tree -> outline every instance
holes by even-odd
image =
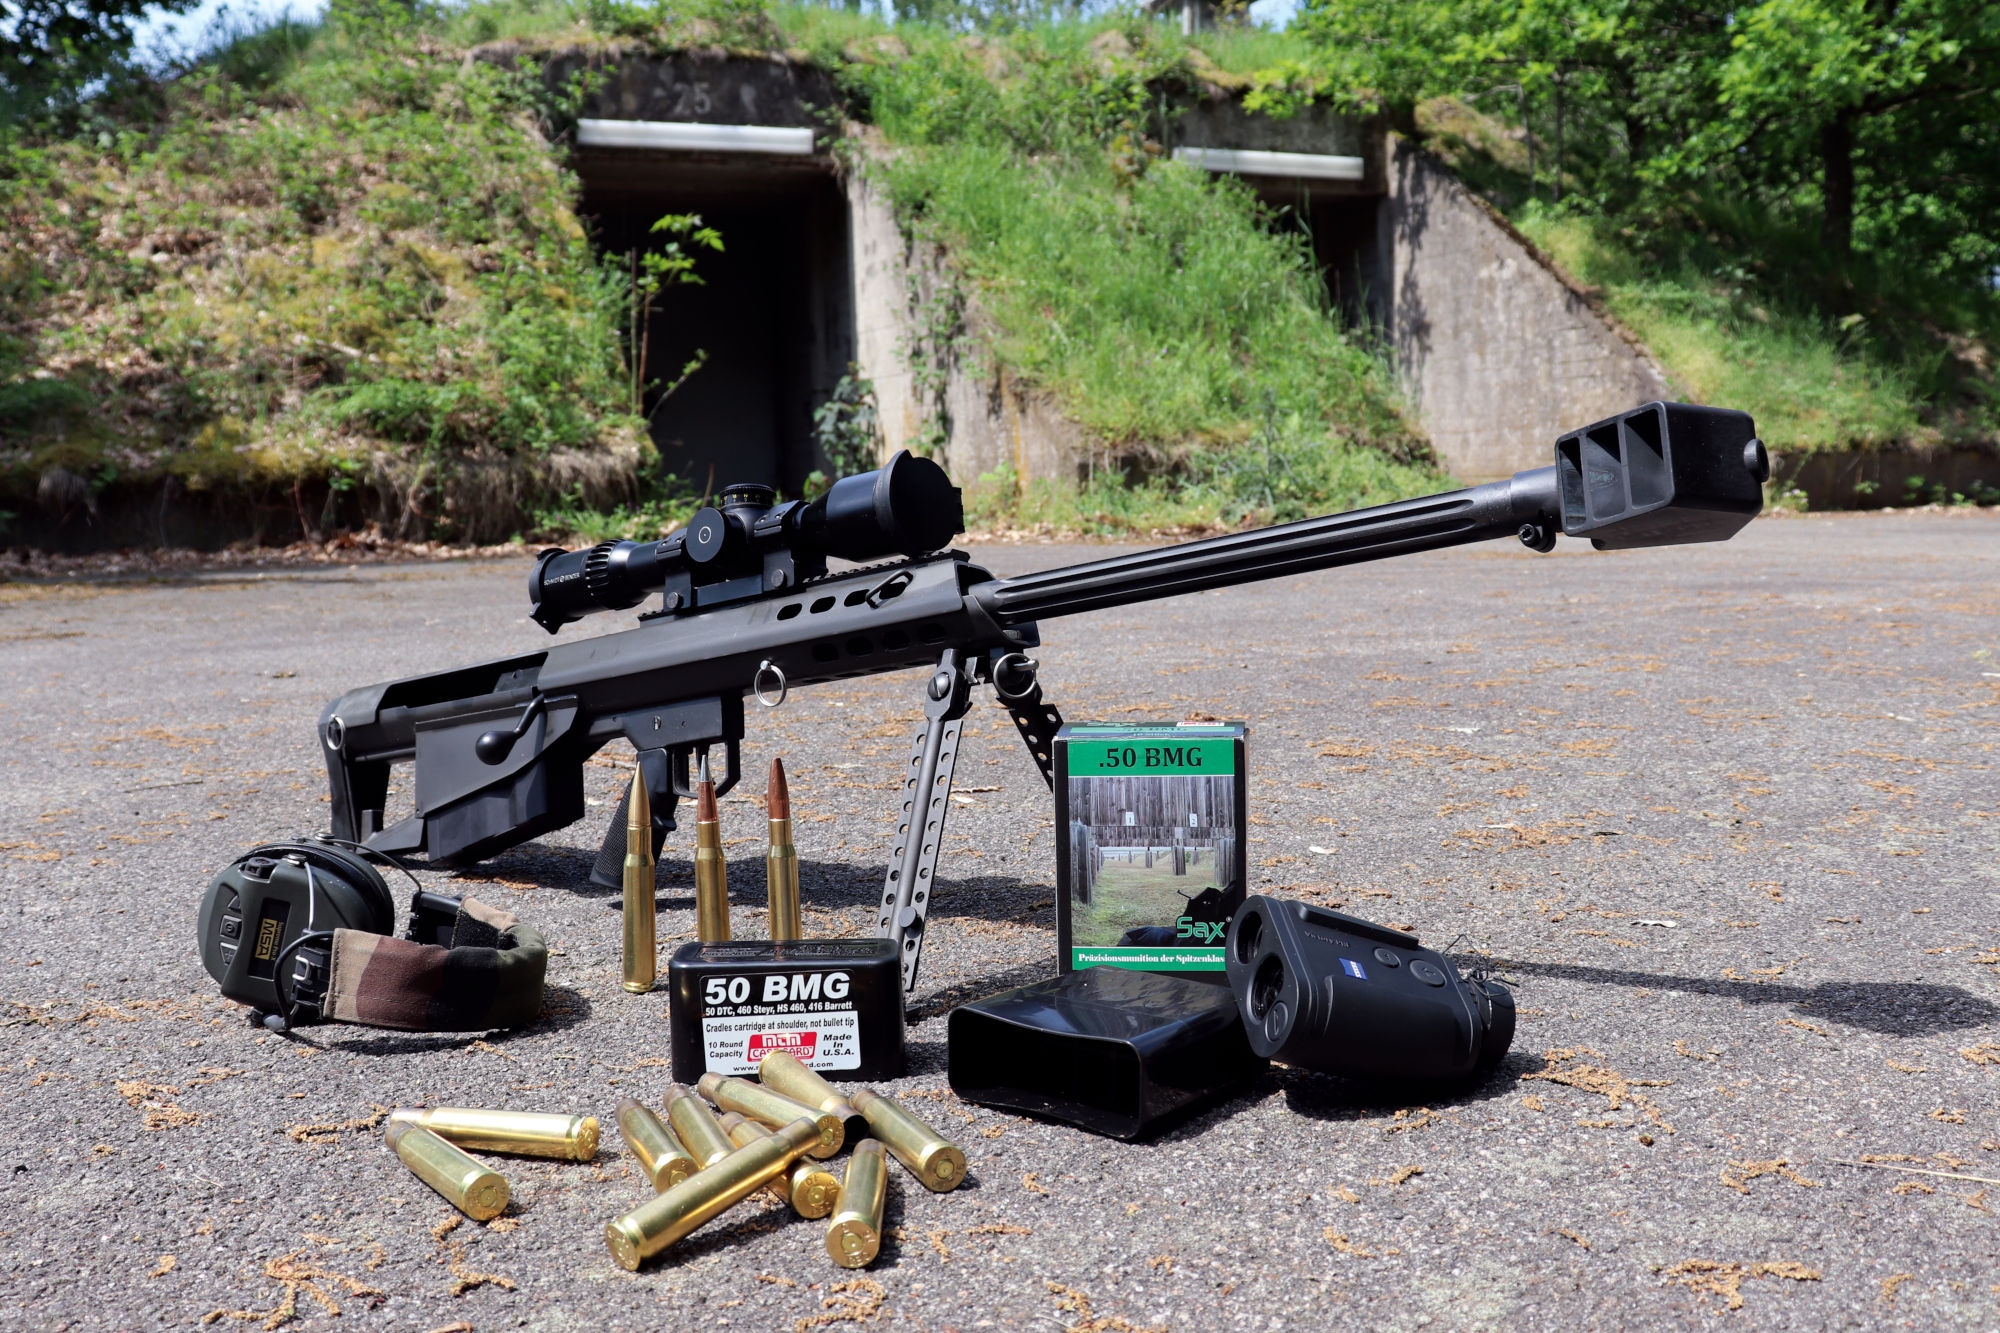
[[[1740,145],[1764,160],[1818,161],[1822,246],[1836,265],[1845,265],[1851,251],[1857,205],[1856,154],[1860,140],[1882,120],[1904,112],[1952,105],[1973,116],[1993,98],[2000,75],[2000,11],[1988,0],[1769,0],[1741,11],[1718,85],[1725,117],[1717,133],[1695,147],[1697,158]]]
[[[1318,52],[1320,86],[1374,94],[1407,127],[1414,103],[1439,94],[1475,95],[1501,84],[1519,87],[1523,112],[1558,137],[1558,172],[1581,172],[1586,198],[1636,221],[1668,215],[1691,196],[1748,201],[1772,219],[1815,218],[1823,268],[1841,286],[1860,237],[1872,254],[1958,284],[1986,285],[2000,255],[2000,6],[1989,0],[1478,0],[1308,0],[1298,25]]]
[[[136,23],[150,9],[179,13],[191,9],[198,0],[0,0],[0,120],[68,107],[91,86],[123,67],[131,51]]]

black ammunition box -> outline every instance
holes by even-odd
[[[903,993],[896,943],[879,939],[787,941],[691,942],[677,949],[668,967],[672,1072],[677,1082],[692,1084],[706,1071],[735,1076],[754,1075],[765,1053],[781,1049],[835,1082],[901,1078],[905,1064]]]

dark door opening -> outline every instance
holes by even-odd
[[[1363,330],[1387,328],[1390,307],[1389,279],[1391,263],[1380,221],[1384,201],[1381,195],[1314,190],[1302,182],[1249,179],[1260,199],[1276,213],[1278,226],[1303,230],[1309,239],[1316,265],[1333,306],[1347,328]]]
[[[651,225],[663,215],[694,213],[721,234],[722,252],[690,246],[700,283],[670,286],[656,299],[647,332],[645,380],[670,385],[700,351],[707,359],[664,402],[659,387],[647,392],[643,404],[664,471],[686,477],[700,494],[737,482],[760,482],[796,497],[816,463],[811,426],[813,409],[827,398],[855,353],[846,201],[832,174],[815,166],[672,159],[656,153],[593,154],[578,162],[585,186],[582,205],[602,254],[618,256],[659,245]]]

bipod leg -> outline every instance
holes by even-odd
[[[1008,710],[1018,732],[1027,746],[1047,784],[1053,792],[1053,743],[1064,722],[1059,710],[1045,701],[1038,677],[1039,662],[1020,653],[1009,653],[994,663],[992,675],[996,696]]]
[[[897,941],[905,993],[914,990],[934,875],[941,846],[963,718],[969,707],[972,668],[955,649],[946,649],[925,688],[925,726],[917,738],[906,777],[901,810],[879,915],[877,936]]]

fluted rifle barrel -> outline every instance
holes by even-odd
[[[1003,628],[1045,619],[1514,535],[1527,523],[1559,532],[1560,497],[1555,467],[1520,472],[1507,481],[1018,576],[978,585],[971,593]]]

